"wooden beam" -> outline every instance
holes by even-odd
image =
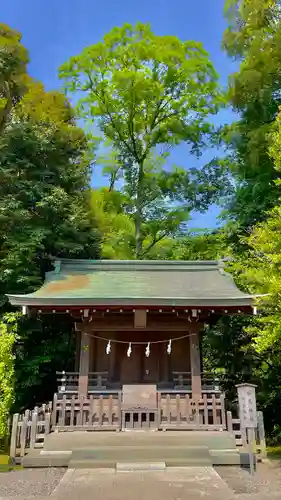
[[[179,321],[175,320],[173,321],[169,321],[165,318],[161,321],[150,321],[148,326],[140,328],[141,327],[135,328],[132,321],[124,321],[113,319],[114,320],[105,318],[104,320],[96,320],[91,323],[81,323],[75,322],[76,330],[82,330],[93,335],[94,331],[101,333],[104,332],[131,332],[135,329],[140,330],[151,332],[167,332],[167,338],[171,337],[176,336],[176,332],[182,332],[187,334],[187,326],[186,321]]]
[[[190,359],[191,373],[192,395],[194,397],[201,397],[201,370],[200,347],[200,335],[199,337],[200,324],[195,322],[190,330],[191,336],[189,337],[190,343]]]
[[[90,347],[91,337],[85,333],[87,332],[82,331],[81,334],[80,360],[79,373],[79,378],[78,391],[80,396],[87,396],[88,390],[89,365],[90,359]]]
[[[146,310],[138,309],[134,311],[134,328],[141,329],[145,329],[147,325],[147,314]]]

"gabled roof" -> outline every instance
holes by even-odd
[[[230,275],[225,273],[221,262],[215,261],[147,261],[67,260],[55,261],[54,270],[47,273],[45,282],[41,288],[33,293],[25,295],[8,295],[11,304],[18,306],[102,306],[131,306],[152,305],[159,306],[236,307],[251,306],[254,302],[254,297],[239,290]]]

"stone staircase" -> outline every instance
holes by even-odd
[[[65,466],[72,468],[111,468],[119,470],[125,467],[133,469],[142,465],[143,468],[168,467],[229,465],[240,465],[248,460],[246,455],[237,451],[234,437],[229,432],[201,431],[196,432],[180,431],[155,432],[143,431],[132,431],[116,433],[98,432],[79,432],[73,433],[52,433],[46,437],[43,451],[33,450],[22,459],[22,466],[27,467]]]

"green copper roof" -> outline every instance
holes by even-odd
[[[13,305],[24,306],[48,306],[59,305],[63,306],[88,305],[118,305],[200,306],[204,307],[219,306],[249,306],[253,304],[254,297],[240,291],[234,283],[230,275],[224,272],[221,263],[214,261],[105,261],[80,260],[63,260],[55,262],[54,270],[47,273],[45,282],[39,290],[31,294],[25,295],[8,295],[10,301]]]

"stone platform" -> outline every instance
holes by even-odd
[[[75,432],[52,433],[45,438],[44,448],[41,452],[37,450],[28,454],[22,461],[23,466],[27,467],[62,466],[67,466],[71,468],[112,468],[116,469],[125,465],[129,468],[135,464],[146,464],[150,466],[162,464],[161,467],[207,466],[220,465],[241,465],[241,454],[237,451],[233,436],[227,432],[203,431],[192,432],[184,431],[176,431],[158,432],[146,431],[108,432]]]

